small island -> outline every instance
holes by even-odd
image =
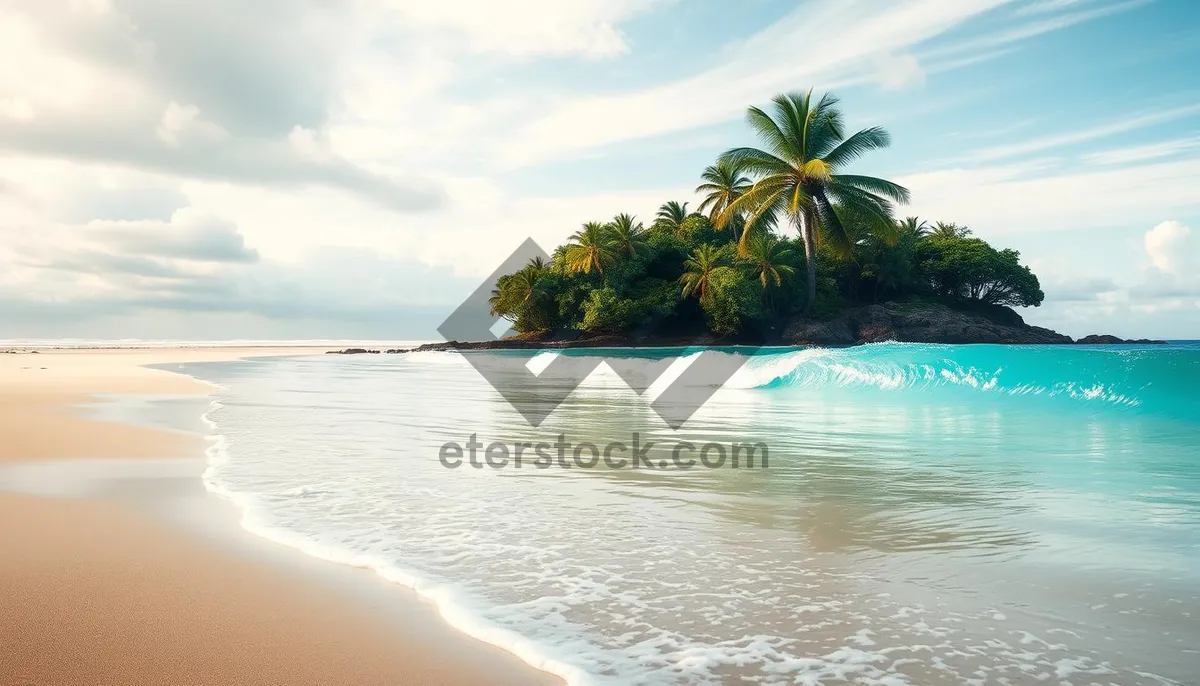
[[[1070,343],[1071,338],[1027,324],[1009,307],[1039,306],[1044,297],[1037,278],[1012,249],[997,249],[956,223],[895,218],[895,206],[909,202],[909,191],[891,181],[850,171],[863,155],[890,144],[889,134],[878,126],[847,134],[836,96],[806,93],[779,94],[768,111],[751,106],[746,116],[760,146],[729,149],[701,173],[700,205],[692,212],[686,202],[666,201],[648,227],[629,214],[586,223],[545,262],[538,260],[500,279],[490,301],[493,314],[509,319],[518,337],[510,343],[601,341],[649,344],[677,340],[709,340],[717,344],[849,344],[886,340],[1019,343]]]
[[[746,118],[761,147],[730,148],[702,172],[695,212],[687,202],[666,201],[648,226],[629,213],[585,224],[547,260],[535,259],[516,272],[500,277],[489,301],[492,314],[510,320],[514,334],[499,340],[429,344],[419,349],[558,348],[562,347],[712,345],[849,345],[885,341],[950,343],[1075,344],[1069,336],[1028,324],[1011,308],[1039,306],[1045,298],[1037,277],[1014,250],[994,247],[957,223],[896,217],[896,207],[909,202],[909,190],[885,179],[851,173],[851,168],[867,153],[890,145],[889,133],[877,126],[847,134],[836,96],[808,93],[779,94],[768,111],[751,106]],[[1112,336],[1092,336],[1079,343],[1122,343]],[[354,348],[343,352],[379,352]]]

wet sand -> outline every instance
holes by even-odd
[[[133,498],[50,498],[0,491],[0,669],[2,684],[553,684],[562,680],[526,666],[509,653],[454,632],[427,603],[406,589],[387,585],[367,572],[324,564],[250,536],[236,528],[236,517],[204,493],[198,479],[188,478],[183,488],[175,481],[148,482],[160,500],[204,518],[207,529],[186,526]],[[0,355],[0,468],[59,460],[178,460],[185,474],[199,461],[206,443],[200,436],[103,421],[81,415],[77,406],[95,394],[205,395],[213,389],[191,378],[141,365],[234,359],[248,355],[312,351],[217,349],[68,351]],[[187,491],[177,502],[167,486]]]

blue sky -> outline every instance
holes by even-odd
[[[648,217],[665,199],[691,200],[700,170],[725,148],[754,142],[741,119],[746,107],[786,90],[835,90],[853,127],[885,125],[894,145],[861,161],[858,170],[895,179],[914,191],[909,214],[968,225],[995,245],[1018,249],[1042,279],[1047,302],[1023,313],[1029,321],[1068,332],[1200,339],[1200,4],[1185,0],[869,0],[704,2],[681,0],[450,0],[433,4],[399,0],[160,3],[153,0],[66,0],[52,3],[0,4],[0,59],[23,69],[0,71],[0,338],[432,338],[435,324],[504,256],[529,235],[549,247],[587,221],[626,211]]]

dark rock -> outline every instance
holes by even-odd
[[[789,321],[772,344],[838,346],[887,341],[957,344],[987,343],[994,344],[1070,344],[1075,342],[1069,337],[1045,328],[1026,324],[1018,313],[1007,307],[972,304],[950,306],[939,302],[912,299],[854,308],[827,319],[801,316]],[[388,349],[389,354],[419,351],[459,351],[509,349],[555,349],[581,347],[671,347],[693,345],[757,344],[763,341],[717,339],[709,337],[634,338],[617,335],[587,335],[576,332],[553,333],[527,334],[504,339],[472,342],[454,341],[424,344],[412,349]],[[1109,336],[1089,336],[1077,342],[1084,344],[1103,344],[1122,343],[1153,344],[1164,342],[1143,339],[1128,341]],[[362,348],[349,348],[336,353],[343,354],[380,353]]]
[[[785,341],[807,345],[853,345],[857,340],[856,333],[849,318],[845,316],[841,316],[835,319],[827,321],[821,321],[805,318],[799,318],[791,322],[786,326],[782,335]]]
[[[1092,334],[1079,339],[1075,343],[1085,345],[1113,345],[1124,344],[1147,345],[1157,345],[1166,344],[1166,341],[1150,339],[1122,339],[1113,335],[1097,334]]]
[[[1019,344],[1064,344],[1073,342],[1070,338],[1050,330],[1025,324],[1017,313],[1007,308],[995,307],[979,307],[968,309],[955,309],[939,303],[910,300],[856,308],[828,321],[819,322],[806,318],[795,319],[783,332],[784,343],[800,345],[845,345],[893,340],[897,341],[957,344],[976,343]]]
[[[858,342],[879,342],[899,339],[893,314],[881,305],[872,305],[860,309],[850,315],[853,322]]]
[[[1089,345],[1101,345],[1120,344],[1126,342],[1122,339],[1111,335],[1092,334],[1077,340],[1075,343]]]
[[[362,348],[349,348],[339,351],[329,351],[325,354],[341,354],[345,355],[356,354],[379,354],[381,350],[370,350]]]

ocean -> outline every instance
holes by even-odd
[[[539,427],[532,427],[457,353],[286,357],[186,365],[184,371],[222,387],[206,417],[212,435],[206,485],[239,505],[248,530],[320,558],[367,568],[430,599],[453,626],[578,684],[1196,684],[1200,666],[1200,345],[1081,347],[895,344],[843,348],[758,350],[678,431],[668,427],[648,403],[689,362],[686,354],[642,397],[605,366],[592,375]],[[590,465],[591,447],[636,441],[646,456],[638,465]],[[679,350],[609,350],[568,350],[570,358],[679,356]],[[707,463],[677,464],[674,453],[686,444],[706,452]],[[564,458],[539,459],[534,446],[565,443]],[[735,446],[757,446],[753,464],[729,460]],[[519,467],[513,458],[519,442],[531,445]],[[544,367],[555,353],[546,352],[529,364]],[[480,443],[475,467],[465,448]]]

